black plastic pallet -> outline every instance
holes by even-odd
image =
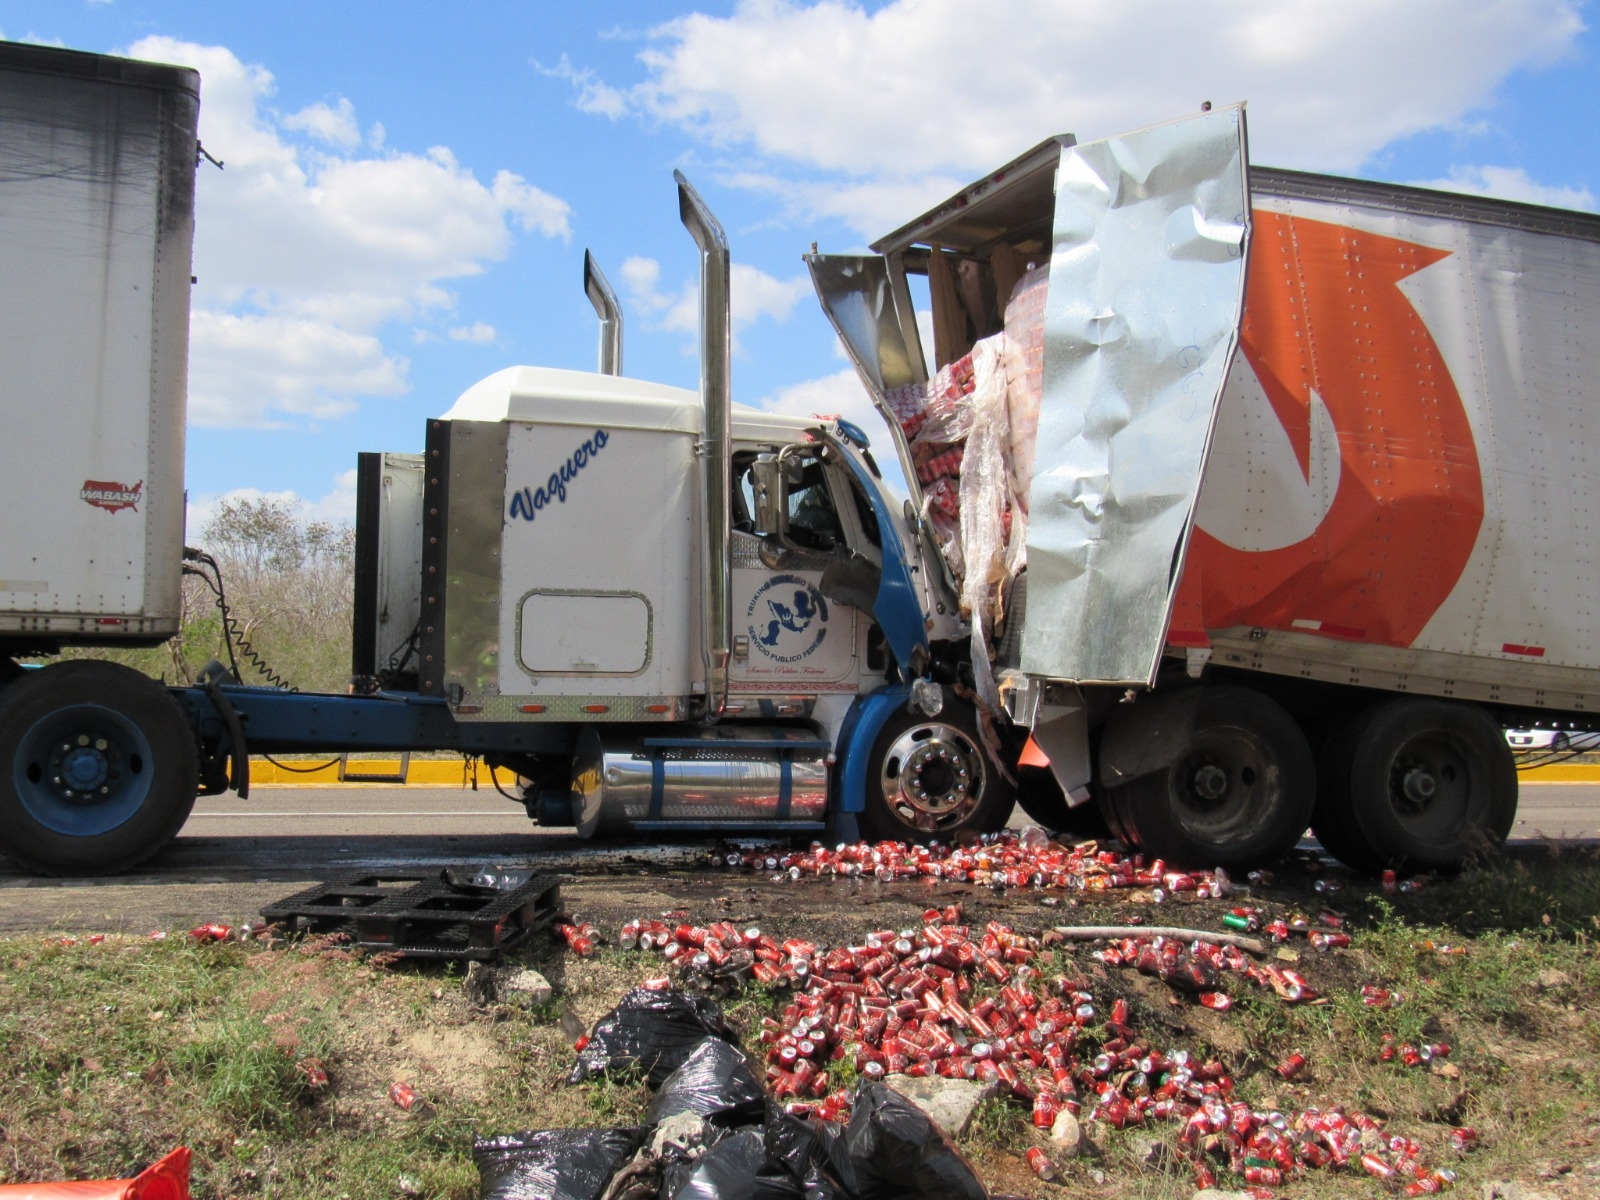
[[[415,874],[367,874],[319,884],[261,909],[264,920],[282,924],[287,932],[315,935],[344,932],[355,945],[376,952],[400,953],[407,956],[491,960],[555,918],[561,905],[558,879],[539,875],[509,891],[452,883],[442,874],[427,876]]]

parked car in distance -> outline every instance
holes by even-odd
[[[1600,732],[1539,729],[1513,729],[1505,731],[1506,740],[1513,750],[1521,752],[1540,750],[1591,752],[1600,752]]]

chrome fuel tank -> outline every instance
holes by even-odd
[[[830,745],[810,730],[785,727],[719,727],[679,734],[658,729],[589,729],[582,734],[574,761],[573,796],[578,831],[584,837],[625,830],[746,830],[820,828],[827,808]]]

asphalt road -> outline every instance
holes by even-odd
[[[355,871],[424,871],[465,864],[529,864],[574,878],[564,889],[574,896],[621,887],[627,878],[675,867],[688,871],[705,864],[705,842],[663,846],[643,839],[586,842],[570,831],[532,826],[520,807],[489,789],[325,788],[261,788],[245,801],[234,796],[203,798],[177,840],[159,856],[128,875],[84,880],[48,879],[27,875],[0,858],[0,932],[53,929],[123,931],[184,927],[201,920],[249,920],[264,905],[312,884]],[[1600,784],[1525,783],[1512,844],[1530,850],[1548,840],[1592,844],[1600,835]]]

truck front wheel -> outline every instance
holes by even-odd
[[[1473,704],[1406,697],[1380,704],[1360,714],[1328,743],[1321,763],[1321,789],[1312,828],[1326,849],[1354,868],[1371,871],[1384,867],[1427,870],[1457,870],[1473,853],[1498,847],[1508,835],[1515,818],[1518,786],[1514,757],[1495,721]]]
[[[96,874],[123,871],[155,853],[178,832],[192,809],[197,789],[197,756],[192,735],[177,704],[160,684],[129,668],[114,663],[84,660],[58,663],[34,672],[0,692],[0,850],[30,869],[49,874]]]
[[[1014,803],[1014,792],[983,743],[972,709],[946,689],[943,708],[935,718],[903,710],[890,718],[875,743],[861,823],[864,833],[873,839],[911,841],[946,839],[964,831],[991,832],[1004,826]]]
[[[1143,701],[1146,706],[1193,704],[1192,713],[1164,730],[1175,753],[1165,765],[1102,792],[1102,807],[1114,832],[1151,854],[1196,868],[1220,866],[1230,869],[1257,867],[1282,857],[1295,845],[1310,823],[1315,787],[1315,764],[1308,742],[1295,721],[1271,699],[1241,687],[1214,687],[1197,699],[1158,694]]]

